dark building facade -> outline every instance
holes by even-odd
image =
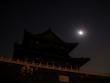
[[[62,41],[58,36],[49,29],[45,32],[38,34],[31,34],[31,33],[24,30],[24,35],[23,40],[21,44],[15,43],[14,46],[14,53],[12,58],[7,58],[9,59],[2,57],[0,59],[0,63],[1,67],[0,69],[1,73],[0,77],[2,81],[6,81],[4,80],[6,79],[11,82],[22,83],[89,83],[98,82],[102,83],[106,82],[110,82],[110,77],[106,76],[97,75],[84,73],[79,71],[81,66],[82,66],[87,63],[90,59],[91,58],[73,58],[69,56],[69,52],[73,50],[79,44],[77,43],[70,43]]]

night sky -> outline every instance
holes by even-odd
[[[52,31],[56,33],[62,40],[69,42],[79,42],[79,45],[69,54],[73,57],[90,57],[92,61],[90,61],[82,67],[82,70],[93,71],[93,72],[110,73],[110,3],[108,2],[99,2],[95,1],[95,2],[88,0],[88,2],[86,1],[75,1],[71,2],[67,1],[56,1],[50,0],[52,1],[48,1],[44,0],[46,1],[37,2],[33,1],[29,2],[6,2],[0,3],[0,7],[1,11],[0,12],[1,13],[0,18],[1,23],[0,26],[0,53],[1,55],[12,56],[13,54],[13,46],[14,42],[19,42],[20,44],[23,37],[23,32],[26,28],[29,32],[34,33],[38,33],[46,31],[50,26],[52,30]],[[76,33],[78,29],[84,29],[86,33],[83,37],[79,36]]]

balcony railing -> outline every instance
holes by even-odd
[[[103,75],[98,73],[94,73],[90,74],[91,73],[83,72],[79,71],[79,69],[74,69],[72,66],[69,68],[65,66],[63,66],[63,67],[59,65],[59,67],[57,64],[57,67],[54,63],[50,65],[49,65],[47,61],[45,64],[41,62],[37,63],[33,62],[28,62],[27,60],[23,61],[19,59],[16,60],[11,58],[11,57],[0,56],[0,62],[5,62],[14,64],[18,64],[23,66],[23,69],[27,69],[33,71],[33,68],[37,69],[36,70],[40,68],[47,69],[56,70],[60,71],[73,72],[82,74],[91,75],[105,76],[110,77],[110,76],[106,75]]]

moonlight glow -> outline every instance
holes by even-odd
[[[79,30],[77,33],[79,34],[77,35],[83,36],[84,35],[84,31],[83,30]]]

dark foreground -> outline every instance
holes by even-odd
[[[11,82],[16,83],[95,83],[93,82],[97,83],[95,82],[100,83],[110,83],[110,77],[101,76],[91,75],[76,73],[61,72],[53,70],[41,69],[36,70],[38,71],[30,72],[26,73],[25,71],[23,72],[22,73],[21,68],[22,66],[20,65],[12,64],[0,62],[0,83],[13,83]],[[62,75],[64,76],[68,76],[60,79],[61,78],[58,78]],[[66,82],[63,82],[64,81]],[[68,81],[70,82],[67,82]]]

